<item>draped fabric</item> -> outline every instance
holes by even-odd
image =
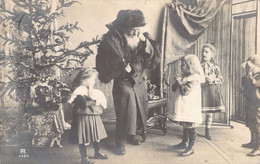
[[[162,45],[162,49],[164,57],[164,66],[165,66],[175,61],[184,56],[186,52],[195,42],[204,31],[210,25],[211,21],[219,10],[220,10],[222,6],[227,0],[199,0],[195,1],[191,0],[182,0],[183,2],[175,0],[177,1],[166,5],[165,10],[164,16]]]

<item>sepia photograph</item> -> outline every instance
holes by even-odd
[[[0,0],[0,164],[174,164],[260,164],[260,0]]]

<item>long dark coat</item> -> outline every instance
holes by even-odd
[[[245,99],[245,103],[246,125],[251,131],[260,133],[260,102],[258,96],[257,98],[257,93],[259,89],[252,84],[252,80],[248,77],[247,76],[243,76],[242,78],[243,94],[246,100]]]
[[[160,52],[156,45],[154,41],[147,37],[146,42],[140,43],[135,51],[130,50],[127,45],[125,37],[123,36],[121,32],[110,26],[108,33],[105,34],[102,41],[99,46],[97,55],[96,60],[96,68],[99,73],[99,78],[102,82],[107,83],[114,79],[113,92],[113,96],[116,115],[117,122],[116,133],[116,139],[119,143],[124,140],[126,135],[135,135],[136,133],[137,114],[140,112],[141,122],[144,128],[146,128],[147,115],[148,111],[148,98],[146,86],[146,75],[144,69],[149,68],[158,64]],[[126,73],[125,68],[128,63],[130,63],[132,71],[130,73]],[[149,36],[146,33],[145,36]]]

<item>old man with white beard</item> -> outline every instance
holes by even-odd
[[[139,28],[145,25],[145,20],[142,11],[138,10],[121,10],[118,14],[116,20],[106,26],[109,30],[104,36],[98,48],[98,53],[96,59],[96,68],[99,73],[99,78],[101,82],[108,83],[114,78],[113,91],[113,95],[116,117],[116,154],[125,155],[125,141],[131,144],[138,145],[142,142],[137,139],[136,134],[137,128],[143,130],[142,137],[144,142],[146,138],[145,133],[148,109],[148,98],[146,84],[146,78],[145,69],[153,69],[159,62],[160,52],[156,43],[149,37],[147,33],[142,33]]]

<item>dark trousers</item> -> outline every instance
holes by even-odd
[[[133,136],[136,134],[128,134],[126,123],[127,123],[127,116],[126,116],[124,121],[122,118],[118,118],[117,116],[116,125],[116,135],[115,142],[116,140],[116,145],[125,145],[125,142],[128,136]],[[140,129],[144,128],[144,126],[142,122],[142,118],[138,107],[137,109],[137,114],[136,118],[137,116],[136,126],[135,124],[136,128]]]

